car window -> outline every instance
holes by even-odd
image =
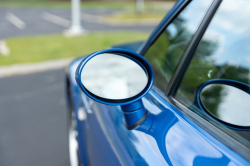
[[[212,0],[202,1],[197,0],[189,3],[185,9],[173,20],[159,36],[157,39],[150,47],[143,56],[151,63],[155,74],[155,78],[154,85],[160,89],[164,91],[166,88],[180,60],[192,37],[193,36],[212,2]]]
[[[250,1],[240,0],[228,0],[222,2],[202,39],[186,72],[175,97],[179,101],[198,114],[246,145],[250,147],[250,131],[241,131],[237,129],[233,129],[235,124],[250,126],[250,105],[249,94],[244,92],[249,92],[249,87],[244,91],[234,87],[223,84],[216,84],[208,86],[201,94],[201,99],[203,103],[204,109],[197,104],[198,99],[196,95],[197,95],[201,86],[210,80],[219,79],[224,79],[238,82],[243,85],[243,84],[250,85],[250,24],[249,20],[246,16],[250,15]],[[209,110],[213,116],[211,116],[203,110]]]

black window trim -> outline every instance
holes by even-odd
[[[143,43],[141,47],[139,48],[137,52],[141,55],[142,55],[143,57],[146,52],[158,38],[166,28],[179,14],[192,0],[185,0],[176,10],[170,17],[170,18],[165,21],[165,22],[161,22],[155,30],[153,31],[152,36],[149,37],[147,41]],[[164,21],[165,18],[168,17],[168,13],[163,20]]]
[[[190,42],[184,54],[177,67],[175,72],[170,81],[166,89],[165,95],[168,96],[175,96],[176,93],[185,74],[187,69],[202,38],[207,28],[210,23],[220,4],[222,0],[214,0],[208,10],[206,14],[196,32]]]

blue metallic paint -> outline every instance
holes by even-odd
[[[145,108],[144,106],[134,111],[130,111],[126,112],[122,109],[124,117],[126,127],[130,130],[135,128],[136,127],[142,122],[144,121],[148,114],[148,113]]]
[[[89,123],[88,127],[84,121],[80,121],[77,117],[77,123],[81,156],[84,166],[97,165],[158,165],[220,165],[250,165],[250,162],[246,160],[212,136],[184,115],[155,92],[151,89],[148,94],[142,98],[144,106],[149,112],[149,116],[139,128],[130,131],[125,128],[123,119],[123,115],[120,106],[110,106],[98,103],[87,97],[87,102],[89,103],[89,107],[93,112],[92,114],[88,113],[86,119]],[[80,92],[74,79],[74,73],[77,65],[82,61],[78,60],[69,65],[69,79],[72,84],[71,87],[74,91],[72,95],[74,104],[74,110],[77,113],[78,108],[83,106],[80,96]],[[178,1],[178,2],[152,34],[148,41],[139,52],[147,48],[150,43],[149,41],[155,36],[157,32],[171,16],[185,1]],[[95,144],[100,145],[96,148]]]
[[[124,126],[123,115],[120,106],[109,106],[95,102],[91,99],[87,98],[90,109],[94,112],[91,114],[87,114],[87,120],[90,121],[88,128],[85,122],[78,119],[79,142],[80,146],[81,156],[85,166],[92,165],[105,165],[104,162],[111,165],[185,165],[250,165],[250,163],[202,129],[165,100],[160,97],[157,93],[152,90],[143,98],[143,103],[150,114],[141,126],[135,130],[128,131]],[[91,146],[88,144],[95,144],[96,141],[107,145],[96,147]],[[156,129],[149,132],[151,122],[154,121],[153,128]],[[89,148],[95,149],[95,153],[91,152],[88,152]],[[96,159],[95,163],[90,155],[94,155]],[[83,102],[78,99],[73,102]],[[100,135],[96,136],[96,132],[100,132]],[[78,104],[78,108],[82,106],[82,104]],[[154,120],[155,116],[159,119]],[[109,154],[109,156],[104,155],[102,154]],[[76,61],[79,65],[79,61]],[[71,81],[74,82],[73,78]],[[157,127],[159,128],[157,132]]]
[[[97,141],[106,138],[115,153],[117,158],[119,158],[119,165],[198,165],[202,163],[202,165],[228,165],[229,163],[232,165],[249,165],[249,162],[224,145],[202,129],[181,113],[175,108],[153,91],[151,91],[142,99],[145,106],[154,117],[152,127],[148,130],[144,130],[140,128],[130,131],[125,128],[122,116],[122,112],[119,106],[109,106],[97,103],[94,103],[91,107],[95,113],[90,115],[93,119],[95,115],[97,120],[93,121],[90,126],[95,127],[99,126],[105,134],[103,138],[91,138]],[[105,148],[99,150],[100,155],[107,152]]]
[[[66,71],[67,77],[70,83],[67,88],[70,89],[71,94],[68,95],[70,95],[69,99],[71,99],[72,107],[73,110],[71,110],[75,113],[77,122],[78,138],[78,139],[82,141],[79,141],[78,144],[80,151],[80,157],[82,160],[82,164],[86,166],[86,165],[90,165],[88,163],[87,157],[87,153],[85,149],[86,149],[84,144],[85,144],[86,141],[84,136],[82,133],[84,132],[81,132],[85,126],[83,126],[81,121],[77,117],[77,115],[79,108],[83,108],[84,105],[83,104],[82,99],[80,95],[80,89],[75,81],[75,71],[78,65],[84,58],[83,56],[82,58],[80,58],[75,60],[71,63],[70,64]]]

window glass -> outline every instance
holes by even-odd
[[[249,92],[248,88],[243,91],[237,88],[223,84],[214,84],[205,88],[201,94],[200,98],[204,107],[200,107],[196,102],[200,99],[196,96],[199,92],[199,88],[208,81],[214,79],[224,79],[237,81],[241,83],[250,84],[250,23],[248,17],[250,14],[250,1],[240,0],[228,0],[222,2],[201,41],[192,60],[177,92],[175,98],[195,112],[240,141],[250,147],[250,131],[241,131],[229,128],[234,124],[241,124],[246,126],[250,126],[250,101],[246,102],[249,98],[249,94],[244,92]],[[217,123],[221,121],[229,123],[229,126],[225,126],[224,123]],[[209,109],[212,115],[206,114]]]
[[[193,35],[196,31],[212,1],[212,0],[201,1],[197,0],[191,2],[167,27],[161,34],[158,38],[150,47],[144,55],[145,58],[150,62],[152,66],[154,71],[155,77],[154,85],[160,89],[164,91],[166,88],[185,50]]]

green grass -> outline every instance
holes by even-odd
[[[60,1],[58,2],[38,0],[22,0],[24,1],[9,0],[7,1],[5,0],[0,2],[0,6],[4,6],[13,7],[17,6],[20,7],[64,7],[68,8],[71,7],[71,2],[69,1]],[[81,6],[84,8],[123,8],[133,8],[135,7],[135,3],[133,2],[81,2]]]
[[[37,0],[0,0],[0,7],[59,7],[70,8],[71,6],[71,2],[69,1],[55,1]],[[123,8],[130,9],[135,9],[135,5],[136,5],[135,1],[125,2],[126,1],[122,2],[106,2],[100,1],[90,2],[82,1],[81,3],[81,7],[84,8],[101,8],[120,9],[125,9]],[[153,9],[158,10],[156,9],[161,8],[161,5],[153,5],[155,4],[151,2],[149,3],[145,2],[145,9]],[[175,1],[167,0],[166,1],[174,2]]]
[[[108,48],[112,45],[121,43],[141,40],[145,40],[148,37],[149,33],[133,32],[97,32],[95,33],[90,33],[80,36],[68,38],[61,35],[50,35],[40,36],[26,37],[12,38],[5,40],[7,44],[11,51],[10,55],[6,57],[0,55],[0,65],[8,65],[22,63],[38,62],[43,61],[56,59],[73,57],[77,57],[91,53],[95,51]]]
[[[102,17],[108,21],[123,22],[130,21],[131,22],[144,21],[146,20],[151,21],[156,21],[160,22],[160,20],[162,20],[166,13],[158,12],[159,13],[153,12],[144,12],[140,13],[136,12],[129,12],[118,14],[114,15],[110,15],[104,16]]]
[[[158,13],[148,12],[138,13],[135,12],[131,13],[125,13],[114,15],[107,16],[108,18],[121,19],[162,19],[164,17],[165,13]]]

